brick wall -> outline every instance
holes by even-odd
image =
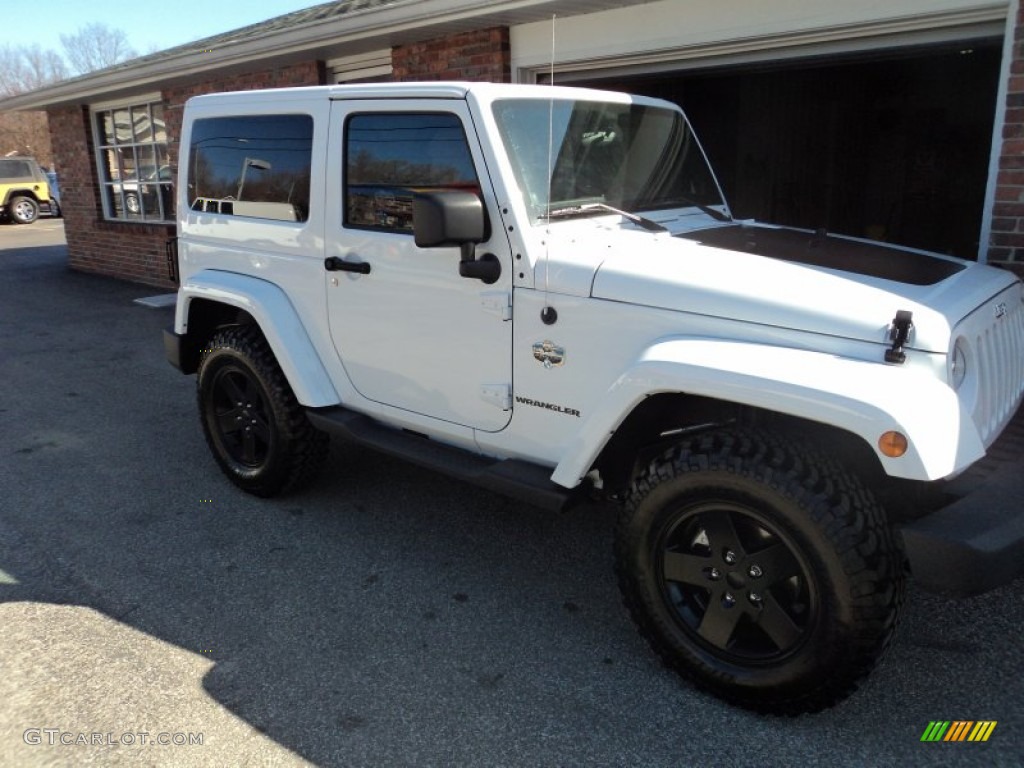
[[[509,31],[507,27],[496,27],[395,47],[392,52],[393,78],[398,81],[417,81],[452,80],[502,82],[510,82],[511,76]]]
[[[1003,262],[1019,274],[1024,275],[1024,3],[1017,11],[1010,76],[1008,83],[1005,118],[1002,128],[1002,143],[989,242],[988,255],[989,262]]]
[[[166,275],[165,241],[175,233],[174,225],[104,221],[88,109],[82,106],[49,109],[49,122],[54,158],[59,175],[62,208],[68,245],[69,266],[78,270],[102,274],[165,288],[173,287]],[[183,108],[186,100],[193,95],[217,91],[324,84],[325,80],[322,62],[310,61],[276,69],[230,76],[166,89],[163,94],[171,167],[176,170]]]
[[[167,286],[164,252],[164,242],[173,234],[174,226],[129,224],[103,221],[98,176],[93,153],[93,140],[87,107],[76,106],[49,110],[48,114],[54,159],[59,175],[61,205],[68,245],[69,264],[72,268],[150,284]]]

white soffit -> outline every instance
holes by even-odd
[[[622,73],[653,72],[830,54],[838,54],[1004,35],[1009,0],[890,0],[884,4],[867,0],[718,0],[714,3],[694,3],[689,0],[661,0],[647,4],[554,20],[554,72],[573,74],[574,79]],[[518,82],[534,82],[551,69],[552,23],[547,21],[513,26],[510,31],[513,75]]]

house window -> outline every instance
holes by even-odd
[[[97,159],[104,213],[108,219],[136,221],[168,221],[174,219],[174,199],[163,105],[158,102],[149,102],[93,111]]]
[[[347,123],[346,142],[345,224],[350,227],[381,229],[412,233],[412,200],[414,191],[440,188],[465,190],[479,193],[480,189],[467,140],[460,119],[452,114],[418,113],[382,113],[351,116]]]

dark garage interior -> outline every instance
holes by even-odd
[[[628,91],[667,99],[683,106],[699,134],[736,217],[872,238],[973,259],[977,258],[1000,66],[1001,40],[974,40],[935,47],[881,51],[853,56],[747,65],[741,68],[628,75],[595,79],[595,71],[576,78],[569,74],[558,77],[558,82]]]

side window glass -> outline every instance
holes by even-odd
[[[193,210],[277,220],[302,222],[308,220],[313,120],[310,115],[259,115],[202,119],[195,122],[192,130],[188,187],[190,206]]]
[[[346,122],[345,143],[345,171],[344,222],[346,226],[405,232],[412,232],[412,192],[440,188],[453,188],[480,193],[479,184],[462,124],[456,115],[441,113],[383,113],[354,115]]]

